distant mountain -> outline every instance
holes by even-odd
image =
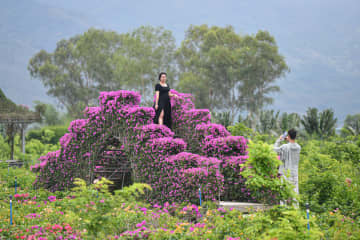
[[[292,70],[285,78],[278,81],[282,92],[275,94],[275,103],[271,107],[283,111],[304,113],[309,106],[316,107],[321,109],[330,107],[334,109],[338,118],[342,121],[346,115],[360,112],[360,39],[360,2],[356,0],[312,0],[294,1],[280,0],[266,1],[204,0],[196,1],[180,0],[170,1],[160,0],[148,1],[144,0],[130,1],[109,0],[105,1],[94,0],[58,1],[36,0],[2,0],[0,12],[0,69],[1,73],[0,88],[17,103],[32,105],[33,99],[52,103],[56,101],[46,95],[46,91],[39,80],[30,78],[27,68],[28,60],[41,49],[52,51],[59,40],[84,32],[90,27],[126,32],[142,25],[162,26],[172,31],[179,45],[184,37],[184,33],[190,24],[196,25],[203,24],[224,26],[233,25],[238,32],[244,34],[254,34],[260,29],[269,31],[276,39],[281,52]]]

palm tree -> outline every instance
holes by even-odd
[[[308,108],[307,112],[306,113],[301,120],[301,122],[304,127],[306,132],[310,135],[319,134],[319,126],[318,113],[318,109],[316,108]]]
[[[327,137],[335,134],[335,129],[337,121],[337,118],[334,117],[334,111],[330,109],[326,109],[320,113],[319,120],[319,133],[321,137]]]
[[[354,115],[347,115],[347,116],[344,123],[344,127],[343,127],[346,131],[346,132],[351,134],[352,135],[356,136],[360,134],[360,114],[356,114]]]
[[[264,134],[269,133],[273,134],[271,135],[276,135],[279,129],[279,111],[275,112],[275,110],[262,110],[259,115],[259,119],[257,127],[257,131]]]
[[[335,129],[337,121],[337,118],[334,117],[334,111],[331,109],[326,109],[319,113],[317,108],[308,108],[307,112],[306,113],[301,120],[301,122],[304,127],[306,132],[310,135],[316,135],[322,138],[330,136],[335,134]]]
[[[214,114],[214,118],[215,122],[224,126],[227,127],[231,125],[232,125],[231,117],[230,112],[231,111],[227,111],[227,112],[216,113]]]
[[[283,132],[292,128],[299,128],[301,120],[300,116],[296,113],[293,113],[289,114],[285,112],[282,115],[281,114],[279,126],[282,131]]]

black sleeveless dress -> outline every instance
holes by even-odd
[[[155,106],[156,101],[153,106],[155,110],[155,112],[154,123],[158,124],[159,123],[158,121],[161,111],[164,110],[163,124],[167,126],[167,127],[171,129],[172,125],[171,114],[171,107],[169,94],[170,88],[168,83],[166,88],[160,85],[158,82],[155,86],[155,91],[159,91],[159,95],[158,108],[156,111]]]

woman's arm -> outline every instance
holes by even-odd
[[[170,91],[168,92],[169,96],[169,97],[173,97],[178,98],[178,96],[174,94],[170,93]]]
[[[155,91],[156,95],[156,97],[155,108],[157,108],[159,99],[159,91]]]
[[[159,83],[155,85],[155,91],[156,95],[155,108],[157,111],[158,107],[159,95],[161,87]]]

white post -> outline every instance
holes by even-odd
[[[24,124],[22,124],[21,127],[21,137],[22,153],[26,154],[25,153],[25,129],[26,125]]]

